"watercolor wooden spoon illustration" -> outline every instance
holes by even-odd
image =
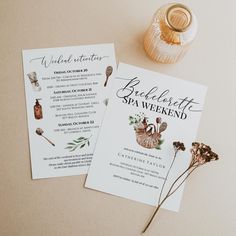
[[[104,85],[105,88],[107,85],[108,79],[111,75],[113,71],[113,67],[112,66],[108,66],[106,69],[106,79]]]
[[[40,137],[41,136],[48,141],[51,145],[55,146],[55,144],[43,135],[44,131],[40,128],[37,128],[36,131],[36,135],[37,133]]]

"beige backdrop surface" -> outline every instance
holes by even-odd
[[[115,42],[117,60],[207,85],[209,88],[205,106],[198,133],[198,139],[212,146],[220,154],[221,160],[199,169],[188,181],[183,196],[180,212],[175,213],[162,209],[155,222],[147,235],[152,236],[200,236],[236,236],[236,191],[235,180],[236,176],[235,135],[236,128],[235,95],[236,84],[235,73],[233,67],[236,61],[236,41],[232,39],[236,34],[233,30],[233,24],[236,20],[232,13],[236,7],[235,0],[210,0],[206,1],[182,0],[194,10],[199,20],[199,29],[197,37],[190,51],[180,63],[173,65],[159,65],[154,63],[146,56],[142,46],[143,33],[149,24],[154,13],[167,0],[98,0],[57,0],[53,1],[47,0],[0,0],[0,167],[0,236],[138,236],[153,211],[152,207],[139,203],[83,188],[85,176],[78,176],[46,179],[31,181],[31,174],[24,91],[21,51],[23,49],[79,45],[111,42]]]

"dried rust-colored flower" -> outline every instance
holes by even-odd
[[[154,218],[157,213],[166,200],[173,194],[183,185],[186,180],[192,173],[195,170],[203,164],[207,163],[208,162],[218,160],[218,155],[211,150],[210,146],[206,145],[202,143],[194,142],[192,144],[191,152],[192,156],[192,160],[190,164],[187,169],[182,172],[172,183],[169,188],[166,195],[161,199],[162,193],[170,172],[175,160],[175,158],[179,150],[185,151],[185,147],[183,143],[176,141],[177,142],[173,142],[173,144],[175,151],[174,157],[166,176],[165,180],[162,186],[158,203],[154,212],[152,216],[142,233],[145,233],[147,229],[148,229]]]
[[[161,117],[157,117],[156,119],[156,123],[159,124],[163,121],[162,120]]]
[[[176,150],[180,150],[185,151],[185,148],[184,143],[182,143],[178,141],[174,142],[173,141],[173,145],[175,149]]]
[[[201,165],[207,162],[218,160],[219,158],[217,154],[211,150],[211,147],[202,143],[194,142],[193,141],[191,150],[192,158],[192,163],[196,164]]]

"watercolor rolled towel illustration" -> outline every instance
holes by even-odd
[[[39,128],[37,128],[35,132],[37,133],[35,134],[39,134],[38,135],[43,137],[45,139],[53,146],[55,146],[55,144],[50,140],[43,135],[44,132],[43,129]]]
[[[108,79],[111,75],[113,71],[113,67],[112,66],[108,66],[106,69],[106,79],[104,85],[104,87],[106,87],[108,82]]]
[[[160,149],[160,147],[164,140],[160,138],[162,137],[162,133],[163,132],[167,129],[167,124],[166,122],[162,122],[161,118],[159,117],[156,118],[156,124],[152,123],[148,124],[147,117],[143,117],[139,115],[137,115],[134,117],[130,116],[129,118],[130,120],[134,119],[133,120],[130,124],[134,124],[134,128],[136,136],[136,140],[139,145],[145,148],[151,149],[155,148],[156,149]]]
[[[31,83],[32,87],[34,91],[41,91],[41,86],[40,86],[38,81],[36,72],[30,72],[32,73],[28,73],[27,75]]]

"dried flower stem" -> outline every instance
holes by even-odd
[[[172,192],[171,194],[171,191],[180,178],[190,170],[191,166],[189,166],[182,174],[178,176],[178,178],[174,181],[170,187],[169,191],[168,192],[164,198],[158,205],[153,214],[148,223],[142,232],[143,233],[145,233],[154,219],[161,206],[162,206],[169,196],[173,194]],[[175,192],[180,186],[181,185],[183,184],[187,177],[187,175],[183,182],[182,180],[180,185],[176,187],[177,188],[173,191]],[[189,174],[188,177],[190,174],[189,172]]]
[[[166,183],[169,176],[170,170],[171,170],[176,158],[177,154],[179,150],[177,149],[176,149],[172,162],[169,168],[165,179],[160,192],[158,203],[158,205],[160,205],[162,194]]]
[[[158,202],[158,204],[153,214],[145,228],[141,233],[145,233],[149,227],[156,215],[163,203],[173,194],[179,189],[186,180],[193,172],[195,170],[200,166],[201,166],[209,162],[218,160],[219,159],[218,155],[211,150],[210,146],[208,146],[202,143],[194,142],[192,144],[192,148],[190,151],[192,155],[192,158],[190,163],[188,167],[183,173],[178,176],[176,180],[172,183],[166,195],[162,201],[161,199],[162,193],[167,180],[171,169],[173,165],[178,152],[180,150],[184,151],[185,149],[184,144],[180,142],[174,142],[173,144],[175,149],[175,153],[171,164],[161,190]],[[178,185],[179,180],[187,173],[188,173],[179,184]]]
[[[190,164],[190,165],[187,170],[188,171],[184,171],[175,181],[171,186],[167,194],[168,196],[166,197],[169,197],[177,191],[186,180],[192,173],[195,170],[200,166],[204,164],[200,164],[192,163],[194,164]],[[189,173],[187,175],[175,189],[171,192],[171,190],[172,190],[174,186],[183,175],[187,172],[189,171]],[[193,169],[190,171],[188,170]]]
[[[199,166],[197,166],[193,168],[182,181],[171,193],[169,193],[168,197],[169,197],[176,192],[179,188],[186,180],[190,175],[191,173],[192,175],[192,172]]]

